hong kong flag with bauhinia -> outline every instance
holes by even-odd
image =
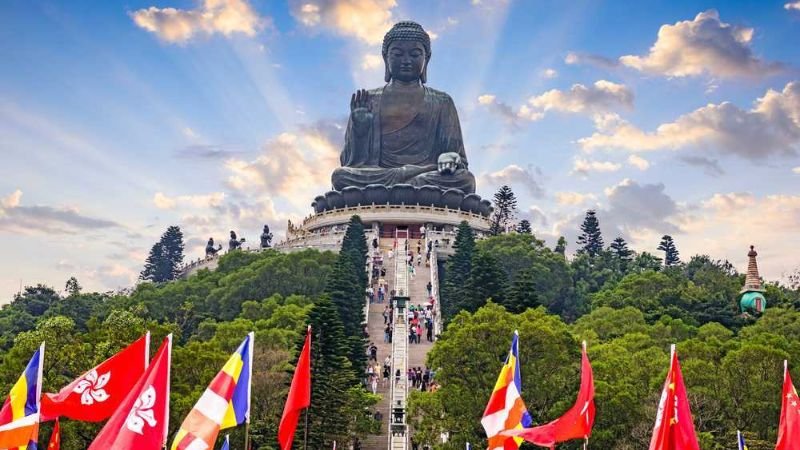
[[[61,416],[80,421],[97,422],[106,420],[114,413],[129,392],[131,388],[142,375],[148,366],[150,337],[149,332],[135,342],[79,377],[55,394],[47,393],[42,396],[41,407],[43,421],[49,421]]]
[[[784,361],[784,380],[782,396],[782,406],[777,439],[776,450],[800,450],[800,399],[794,386],[788,370],[788,362]]]
[[[158,450],[165,446],[169,424],[169,392],[172,335],[169,335],[164,341],[147,369],[88,448],[88,450]]]

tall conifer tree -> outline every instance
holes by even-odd
[[[517,200],[515,195],[509,186],[503,184],[494,196],[494,211],[491,219],[490,234],[497,235],[504,233],[506,229],[514,219],[516,215]]]
[[[464,289],[471,270],[472,258],[475,248],[475,242],[472,230],[466,221],[462,221],[459,225],[454,243],[455,251],[454,255],[447,261],[444,274],[444,282],[441,307],[443,312],[444,318],[448,319],[457,313],[460,307],[460,299],[463,295]]]
[[[507,278],[505,273],[500,268],[495,258],[487,252],[477,251],[473,254],[470,273],[466,281],[464,291],[460,297],[460,308],[474,313],[479,308],[485,304],[487,300],[491,298],[495,303],[505,304],[506,299],[505,295],[507,287]]]
[[[589,210],[586,214],[585,218],[581,226],[582,233],[577,240],[577,244],[581,246],[578,251],[580,253],[587,253],[588,255],[593,257],[599,255],[603,250],[604,245],[599,224],[599,221],[594,210]]]
[[[526,219],[522,219],[518,224],[516,228],[517,233],[524,234],[532,234],[532,230],[530,222]]]
[[[673,238],[669,235],[664,235],[657,249],[665,252],[664,263],[665,267],[669,267],[680,264],[679,253],[674,242]]]
[[[349,439],[347,427],[349,419],[345,413],[348,409],[348,390],[358,384],[358,377],[349,359],[350,350],[346,333],[335,306],[327,298],[323,297],[316,301],[308,317],[308,323],[312,326],[311,375],[313,381],[312,388],[311,405],[308,411],[308,447],[316,449],[332,448],[332,441],[345,442]]]
[[[178,226],[169,226],[157,243],[152,247],[145,263],[145,267],[140,274],[140,279],[155,282],[163,282],[173,280],[180,276],[180,272],[184,257],[183,253],[184,249],[183,234]]]

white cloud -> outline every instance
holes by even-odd
[[[541,75],[542,77],[548,79],[552,79],[558,77],[558,73],[555,69],[549,68],[542,70]]]
[[[478,100],[479,104],[484,105],[488,105],[494,103],[496,100],[496,96],[494,95],[489,94],[479,95]]]
[[[545,114],[533,110],[526,105],[522,105],[522,107],[515,111],[513,107],[501,101],[497,100],[496,96],[491,94],[483,94],[478,97],[478,103],[488,108],[493,113],[499,116],[510,125],[514,127],[518,126],[524,121],[536,121],[542,118]]]
[[[0,212],[7,208],[15,208],[20,205],[22,194],[21,190],[17,189],[12,193],[7,196],[0,199],[0,206],[2,206],[2,209],[0,209]]]
[[[343,36],[355,38],[367,44],[379,44],[392,24],[392,9],[397,6],[396,0],[290,0],[291,13],[300,23],[309,28],[323,27]]]
[[[573,161],[573,168],[571,173],[581,174],[581,175],[585,176],[592,172],[614,172],[621,169],[621,164],[615,163],[608,161],[591,161],[580,158],[575,158]]]
[[[569,91],[565,91],[554,89],[537,96],[531,97],[528,102],[533,108],[543,111],[555,110],[556,111],[573,113],[607,111],[619,107],[632,107],[634,95],[626,86],[605,80],[599,80],[589,87],[582,84],[574,84]]]
[[[647,170],[650,166],[649,161],[637,155],[630,155],[627,160],[628,164],[642,171]]]
[[[134,285],[138,277],[138,273],[131,268],[118,263],[113,263],[108,265],[102,265],[85,273],[88,279],[97,283],[107,289],[115,290],[127,288]]]
[[[681,239],[693,253],[709,254],[716,258],[730,259],[741,272],[745,271],[747,266],[747,253],[749,245],[755,245],[759,255],[759,268],[763,276],[776,279],[783,273],[794,269],[797,263],[796,252],[786,250],[800,248],[800,240],[797,233],[797,223],[800,223],[800,195],[773,195],[759,196],[746,192],[716,193],[700,203],[700,208],[694,212],[681,223],[681,227],[686,233]]]
[[[0,199],[0,233],[5,232],[23,234],[76,234],[81,231],[106,229],[119,227],[119,223],[109,220],[96,218],[84,215],[75,207],[56,207],[36,205],[32,206],[22,206],[21,201],[23,193],[18,189],[12,193]]]
[[[681,161],[689,165],[702,168],[705,173],[711,176],[720,176],[726,173],[718,161],[719,160],[697,155],[685,155],[679,158]]]
[[[564,62],[569,65],[576,65],[587,64],[600,67],[607,69],[612,69],[619,66],[619,62],[615,60],[602,56],[583,53],[570,52],[565,56]]]
[[[784,4],[784,8],[787,10],[791,10],[800,11],[800,1],[793,1],[795,2],[791,2]]]
[[[792,169],[793,173],[798,174],[800,174],[800,166],[796,167],[795,167]]]
[[[135,11],[130,14],[134,22],[140,27],[155,34],[164,41],[172,43],[184,43],[201,34],[208,35],[221,34],[227,37],[237,33],[253,36],[268,23],[266,19],[259,17],[247,0],[204,0],[194,9],[185,10],[173,8],[160,8],[153,6]]]
[[[656,41],[645,56],[628,55],[620,57],[620,62],[624,65],[648,73],[673,77],[695,76],[705,74],[717,77],[752,76],[763,76],[782,70],[782,65],[777,63],[766,63],[755,56],[750,46],[754,33],[754,29],[732,25],[720,21],[719,14],[715,9],[699,13],[693,20],[680,21],[672,25],[664,25],[660,28]]]
[[[579,205],[592,200],[596,198],[594,194],[584,194],[576,192],[556,192],[555,195],[557,203],[563,205]]]
[[[498,115],[512,125],[517,126],[524,121],[536,121],[542,119],[547,112],[552,111],[568,113],[577,113],[600,114],[618,108],[632,108],[634,95],[626,86],[604,80],[599,80],[592,85],[575,84],[567,91],[555,89],[547,91],[540,95],[530,97],[527,102],[517,109],[497,99],[495,95],[485,94],[478,97],[478,104],[488,107],[490,111]]]
[[[186,126],[181,131],[186,138],[191,139],[196,139],[199,137],[197,133],[190,127]]]
[[[677,118],[674,122],[661,124],[652,132],[646,132],[615,115],[596,116],[595,124],[598,131],[591,136],[577,141],[585,151],[602,148],[618,148],[636,152],[663,149],[677,149],[690,146],[709,146],[722,153],[731,153],[745,158],[756,159],[774,155],[794,155],[800,142],[800,81],[787,84],[781,93],[770,89],[763,97],[757,99],[752,109],[744,110],[728,102],[707,105]]]
[[[676,202],[666,193],[664,184],[641,184],[630,179],[625,179],[616,185],[603,190],[607,197],[608,206],[606,211],[598,214],[605,217],[608,225],[623,235],[633,237],[647,235],[657,235],[676,232],[680,229],[674,222],[680,211]]]
[[[201,195],[184,195],[173,197],[169,197],[161,192],[157,192],[154,196],[153,201],[154,205],[160,209],[174,209],[180,206],[183,207],[206,208],[217,207],[221,205],[225,197],[225,193],[219,192]]]
[[[235,190],[251,193],[259,193],[274,196],[282,196],[297,206],[306,208],[314,197],[331,189],[330,177],[334,169],[339,166],[340,142],[342,132],[341,125],[335,124],[320,123],[291,132],[282,133],[264,145],[260,155],[254,160],[249,161],[233,158],[226,161],[225,166],[229,173],[227,184]]]
[[[373,54],[365,54],[362,58],[361,64],[361,68],[366,70],[374,69],[383,66],[383,59],[381,55]]]
[[[541,198],[544,194],[544,190],[539,179],[543,177],[540,169],[529,166],[525,168],[512,164],[498,171],[482,175],[483,182],[491,186],[499,187],[503,185],[508,185],[514,188],[521,186],[525,188],[532,197]]]

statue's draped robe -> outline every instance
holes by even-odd
[[[457,112],[451,97],[445,93],[423,86],[424,92],[422,100],[409,122],[395,130],[383,130],[381,126],[381,107],[384,87],[369,91],[372,113],[372,121],[365,135],[357,136],[351,119],[346,130],[345,143],[340,159],[342,167],[336,169],[332,176],[333,187],[337,191],[349,186],[363,187],[371,184],[390,185],[404,183],[416,186],[433,185],[443,189],[457,188],[467,193],[475,193],[475,178],[467,169],[467,161]],[[458,169],[454,174],[442,175],[436,170],[439,154],[453,152],[460,155],[463,168]]]

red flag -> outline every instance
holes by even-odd
[[[166,444],[169,416],[169,392],[172,335],[168,335],[164,341],[149,366],[91,444],[87,450],[159,450]]]
[[[278,435],[278,440],[281,450],[287,450],[291,449],[296,428],[301,410],[310,406],[311,394],[311,369],[310,365],[311,339],[311,328],[309,325],[305,341],[295,371],[279,426]]]
[[[47,421],[62,416],[81,421],[96,422],[106,420],[114,413],[138,379],[142,376],[148,365],[150,337],[149,333],[95,367],[82,375],[55,394],[48,393],[43,395],[41,402],[43,420]]]
[[[586,345],[584,341],[582,353],[580,389],[575,404],[559,418],[542,426],[517,430],[509,430],[503,434],[519,436],[534,444],[545,447],[554,448],[555,444],[573,439],[587,439],[591,434],[595,416],[593,371],[586,352]]]
[[[784,381],[782,395],[782,405],[776,450],[800,450],[800,400],[789,373],[788,368],[788,362],[784,362]]]
[[[661,398],[659,404],[649,450],[700,450],[694,427],[686,390],[674,344],[671,349],[671,365],[664,384]]]
[[[61,440],[60,435],[60,426],[59,421],[57,418],[52,432],[47,450],[60,450],[60,444]]]

